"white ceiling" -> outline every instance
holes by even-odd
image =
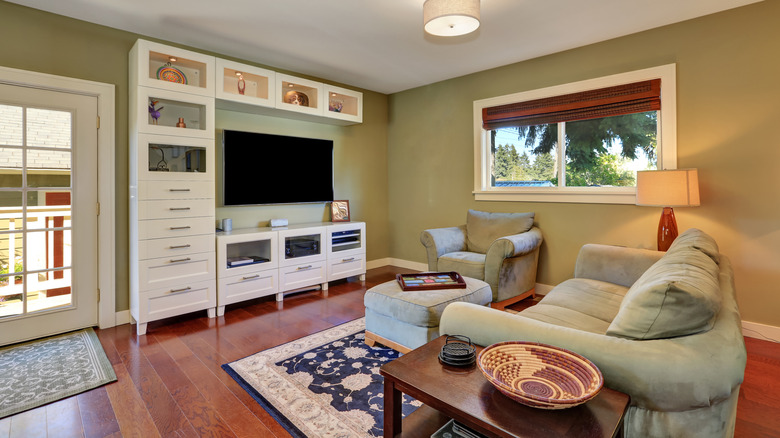
[[[468,36],[447,38],[425,35],[422,24],[422,0],[136,0],[9,0],[14,3],[259,63],[276,69],[287,70],[388,94],[637,32],[749,4],[758,0],[482,0],[480,29]]]

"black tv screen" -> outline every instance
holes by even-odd
[[[271,204],[333,202],[333,140],[328,140],[226,130],[223,133],[223,201],[225,206]]]

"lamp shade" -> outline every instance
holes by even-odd
[[[697,169],[674,169],[676,170],[637,171],[636,205],[647,206],[676,207],[700,205]]]
[[[476,30],[480,24],[480,0],[426,0],[423,6],[424,28],[427,33],[437,36],[455,36],[467,34]]]

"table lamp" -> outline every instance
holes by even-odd
[[[659,206],[663,208],[658,228],[657,243],[659,251],[666,251],[678,234],[677,226],[672,207],[683,207],[700,205],[697,169],[672,169],[674,170],[637,171],[636,200],[636,205],[647,206]]]

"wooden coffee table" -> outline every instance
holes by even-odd
[[[488,436],[511,437],[613,437],[622,436],[623,419],[631,398],[627,395],[604,387],[596,397],[583,405],[561,410],[544,410],[525,406],[506,397],[488,382],[476,365],[463,368],[444,365],[438,360],[438,355],[446,339],[442,336],[381,367],[380,372],[384,379],[384,437],[400,437],[403,426],[403,437],[429,437],[452,418],[472,429]],[[401,408],[402,392],[425,404],[402,420]]]

